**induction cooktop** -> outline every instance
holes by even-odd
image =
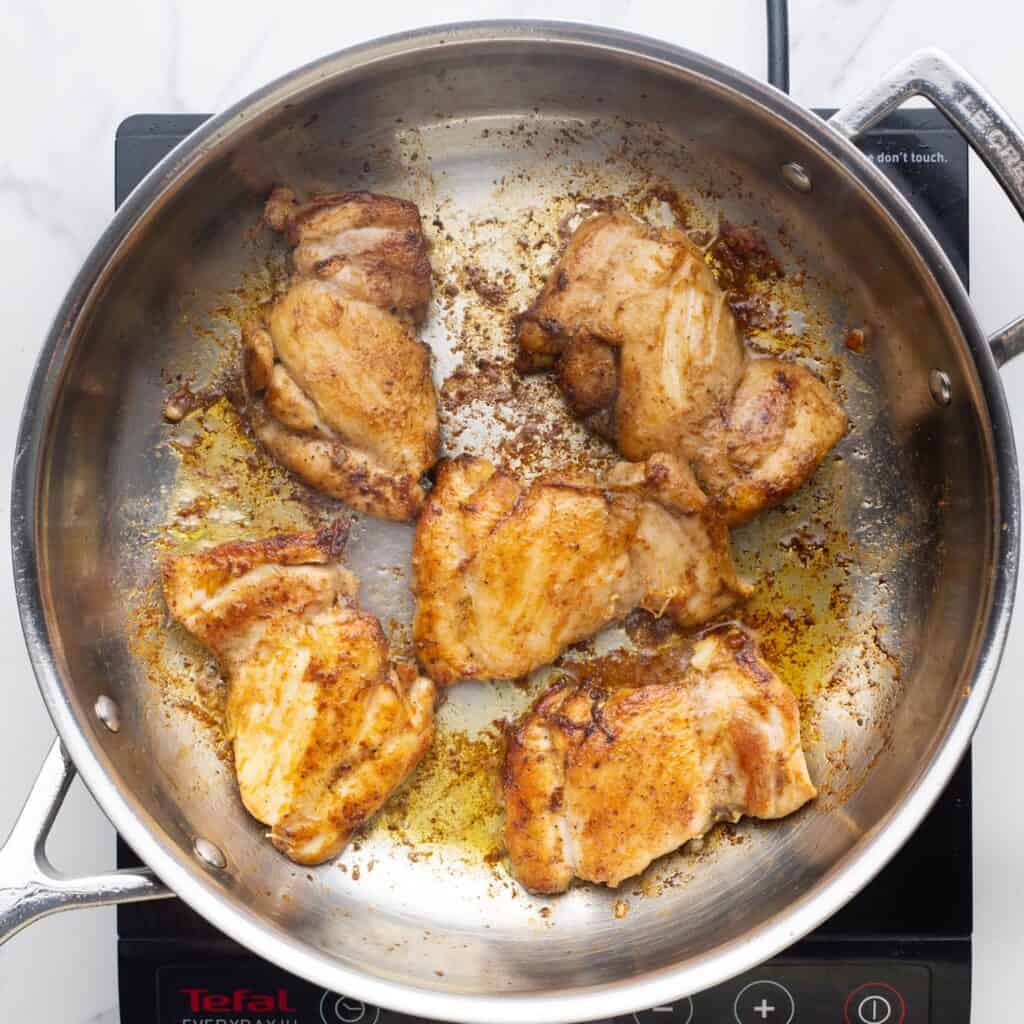
[[[758,968],[716,988],[615,1020],[640,1024],[839,1024],[965,1024],[969,1020],[972,913],[971,825],[971,775],[969,754],[933,810],[904,848],[866,889],[815,932]],[[179,901],[128,904],[118,908],[118,952],[121,1019],[126,1024],[271,1024],[394,1024],[416,1020],[316,987],[258,958],[225,937]],[[935,110],[898,111],[862,140],[862,148],[908,197],[944,246],[964,282],[968,282],[968,162],[965,141]],[[206,119],[201,115],[138,115],[125,120],[118,130],[115,147],[115,199],[118,205],[161,157]],[[121,867],[139,863],[126,845],[119,841],[118,860]]]

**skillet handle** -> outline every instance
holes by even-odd
[[[42,917],[63,910],[174,896],[148,869],[118,871],[107,874],[76,878],[65,877],[54,869],[46,856],[45,844],[75,773],[74,766],[59,740],[55,739],[8,839],[0,850],[0,946],[23,928]]]
[[[1024,218],[1024,136],[1006,112],[980,83],[941,50],[931,48],[918,51],[893,69],[873,88],[832,115],[827,123],[851,142],[912,96],[921,95],[927,98],[947,116],[995,176],[1020,215]],[[998,366],[1024,351],[1024,317],[1020,316],[988,339]]]

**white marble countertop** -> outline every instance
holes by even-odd
[[[263,83],[332,49],[418,25],[485,17],[544,17],[600,23],[658,36],[719,58],[755,75],[764,76],[764,4],[759,0],[725,0],[698,6],[657,0],[521,0],[519,5],[493,0],[444,0],[434,5],[388,0],[370,4],[311,3],[264,5],[238,1],[155,0],[129,13],[126,5],[55,0],[7,0],[3,18],[4,55],[0,65],[5,143],[0,154],[0,220],[9,227],[0,262],[5,285],[0,298],[9,399],[0,405],[0,470],[8,480],[21,403],[33,362],[62,293],[112,212],[114,131],[123,117],[135,112],[206,112],[221,109]],[[1000,0],[930,0],[791,0],[792,93],[809,106],[839,105],[876,80],[890,65],[920,45],[935,44],[947,49],[987,84],[1019,123],[1024,123],[1024,65],[1019,52],[1024,9]],[[1018,615],[994,695],[974,745],[975,921],[973,1021],[983,1024],[1020,1018],[1019,961],[1024,951],[1024,805],[1007,783],[1019,774],[1020,723],[1024,720],[1024,623]],[[5,1020],[72,1023],[118,1021],[113,911],[93,910],[49,918],[0,948],[0,984]],[[53,736],[25,655],[9,570],[0,579],[0,663],[7,712],[0,717],[0,745],[6,782],[0,790],[0,836],[12,821]],[[993,329],[1024,310],[1019,267],[1024,228],[978,161],[973,162],[971,190],[972,294],[984,328]],[[113,831],[78,783],[50,844],[57,865],[75,870],[103,868],[113,861]],[[1024,358],[1003,373],[1019,437],[1024,437]],[[8,508],[0,511],[1,548],[7,548]]]

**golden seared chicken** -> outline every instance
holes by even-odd
[[[762,358],[749,360],[726,417],[722,444],[713,444],[694,456],[693,465],[704,487],[714,494],[730,525],[745,522],[761,510],[776,504],[798,489],[814,473],[824,456],[847,431],[847,418],[826,386],[803,366],[778,359]]]
[[[417,765],[433,738],[435,687],[409,663],[390,663],[387,641],[376,618],[357,607],[358,579],[338,563],[332,535],[309,533],[227,544],[169,560],[163,570],[164,595],[172,615],[215,653],[228,686],[226,727],[233,744],[235,768],[243,804],[256,819],[270,826],[273,844],[296,863],[316,864],[335,856]]]
[[[245,368],[251,420],[256,436],[286,466],[312,486],[363,511],[394,520],[412,520],[418,513],[425,494],[419,478],[435,463],[439,448],[437,401],[431,374],[429,349],[415,337],[415,325],[424,317],[431,290],[426,244],[416,205],[399,199],[362,192],[319,196],[300,206],[289,189],[277,189],[267,202],[266,220],[284,233],[293,247],[294,276],[288,289],[263,316],[244,325]]]
[[[537,301],[518,321],[518,368],[525,372],[554,368],[561,388],[575,414],[617,446],[627,459],[642,460],[657,452],[670,452],[690,462],[701,485],[711,492],[729,523],[739,523],[797,490],[846,431],[847,418],[826,387],[803,366],[775,359],[750,359],[727,301],[702,255],[679,229],[655,229],[622,212],[595,215],[577,229]]]
[[[798,701],[761,658],[747,633],[732,627],[709,634],[693,644],[692,657],[682,643],[647,657],[621,652],[581,668],[579,679],[569,675],[546,692],[509,733],[501,785],[506,807],[505,841],[515,876],[529,889],[546,894],[565,891],[574,877],[615,887],[648,866],[653,860],[706,833],[718,821],[736,822],[743,815],[772,819],[791,814],[816,795],[802,753]]]
[[[516,678],[556,658],[567,646],[588,637],[639,607],[687,626],[704,622],[750,592],[736,577],[724,523],[714,515],[687,467],[670,456],[656,455],[643,464],[619,463],[605,479],[552,477],[527,485],[481,458],[463,456],[439,466],[437,480],[416,529],[413,551],[415,611],[414,637],[420,662],[434,681],[445,686],[461,679]]]

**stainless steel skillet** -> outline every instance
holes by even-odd
[[[826,124],[778,92],[711,61],[651,40],[586,27],[533,23],[484,23],[411,33],[344,52],[288,76],[206,124],[142,182],[93,251],[54,322],[28,396],[15,465],[12,518],[14,568],[27,645],[59,737],[0,860],[0,925],[9,934],[43,914],[68,907],[169,894],[151,875],[131,873],[71,881],[53,876],[41,848],[74,767],[120,832],[174,893],[257,954],[328,988],[407,1013],[456,1021],[566,1021],[602,1018],[706,988],[771,956],[832,914],[878,871],[918,824],[963,756],[993,681],[1008,626],[1019,554],[1018,466],[997,367],[1024,345],[1020,322],[986,341],[949,262],[918,217],[851,140],[912,93],[925,93],[963,130],[1024,214],[1024,141],[976,83],[939,53],[918,54]],[[769,828],[748,825],[700,858],[680,853],[620,895],[582,887],[554,902],[526,898],[497,866],[452,839],[375,830],[337,866],[302,872],[276,855],[238,805],[228,771],[191,720],[169,712],[139,651],[138,611],[153,575],[153,542],[181,494],[181,454],[159,412],[176,373],[212,374],[231,350],[230,291],[267,256],[251,233],[269,184],[365,186],[416,197],[432,226],[439,273],[461,274],[468,255],[505,288],[510,307],[535,285],[529,268],[551,254],[552,218],[611,194],[639,206],[654,179],[692,197],[696,224],[717,214],[759,226],[781,251],[795,289],[784,337],[835,377],[856,429],[803,498],[736,540],[755,573],[757,551],[771,551],[779,600],[817,602],[825,584],[842,597],[827,655],[814,662],[831,684],[808,694],[810,758],[824,797],[799,817]],[[435,310],[428,333],[442,378],[470,356],[501,355],[503,310],[485,316],[466,292]],[[401,620],[400,578],[408,533],[360,521],[349,548],[372,607]],[[495,399],[485,396],[467,412],[451,411],[450,446],[492,450],[520,428],[515,401],[502,408],[506,435],[489,427]],[[466,734],[510,707],[506,691],[475,685],[451,695],[445,728]],[[853,570],[836,580],[826,559],[790,569],[786,544],[797,534],[839,545]],[[869,345],[854,358],[841,344],[850,327],[866,327]],[[553,399],[537,384],[537,416],[557,416]]]

